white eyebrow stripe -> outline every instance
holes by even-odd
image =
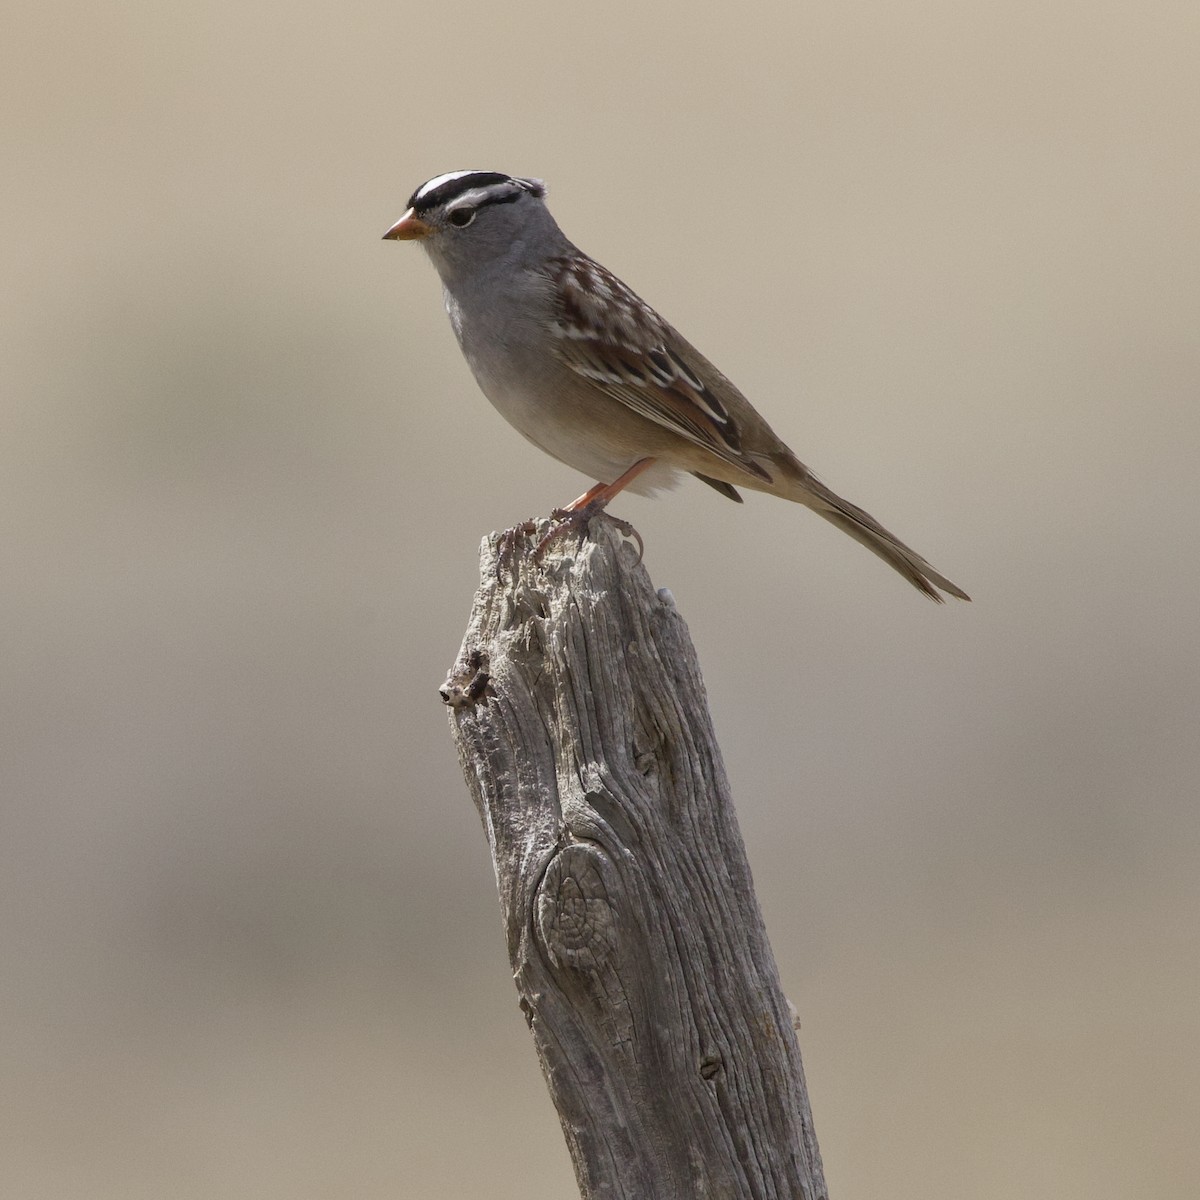
[[[444,202],[445,209],[450,212],[460,207],[478,207],[520,194],[521,189],[513,186],[516,181],[504,184],[491,184],[461,192]]]
[[[477,170],[461,170],[442,174],[426,182],[420,187],[415,195],[414,199],[422,198],[438,187],[453,180],[484,173]]]

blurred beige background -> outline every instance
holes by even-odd
[[[750,6],[403,4],[8,5],[0,69],[2,662],[0,919],[0,1193],[15,1200],[396,1197],[549,1200],[576,1192],[508,974],[491,870],[435,695],[466,623],[481,535],[570,498],[587,482],[528,448],[486,405],[461,362],[423,255],[379,239],[420,181],[461,166],[543,175],[568,234],[633,284],[733,377],[809,464],[974,593],[974,605],[928,605],[861,548],[800,509],[758,496],[739,509],[700,485],[615,506],[642,530],[655,583],[672,589],[697,641],[774,947],[801,1030],[818,1131],[834,1199],[1190,1198],[1200,1194],[1200,662],[1197,474],[1200,292],[1200,11],[1195,4],[935,3],[830,0]]]

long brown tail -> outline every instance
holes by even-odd
[[[888,531],[866,511],[840,497],[806,472],[806,478],[789,488],[789,497],[803,503],[848,534],[886,562],[924,594],[938,603],[945,602],[938,590],[968,602],[971,598],[961,589],[937,571],[923,558]]]

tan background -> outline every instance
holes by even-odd
[[[489,864],[435,695],[465,625],[480,535],[571,498],[586,481],[528,449],[477,395],[451,339],[432,271],[416,249],[379,241],[414,186],[442,170],[477,166],[545,176],[568,233],[631,282],[738,381],[805,459],[975,594],[976,604],[935,609],[849,540],[802,511],[758,496],[739,509],[701,486],[616,506],[642,530],[655,583],[672,588],[699,646],[763,906],[788,992],[799,1008],[817,1126],[835,1199],[1193,1198],[1200,1193],[1200,720],[1197,419],[1200,226],[1198,6],[825,0],[744,5],[405,4],[125,3],[8,6],[0,55],[2,675],[0,1192],[20,1200],[397,1197],[549,1200],[574,1194],[568,1161],[508,979]]]

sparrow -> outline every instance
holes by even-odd
[[[550,455],[599,482],[557,513],[588,518],[624,490],[649,496],[690,474],[740,504],[739,487],[767,493],[807,506],[872,551],[928,597],[940,603],[944,593],[968,601],[970,597],[865,511],[832,491],[800,461],[735,385],[627,285],[567,239],[550,213],[543,181],[491,171],[461,170],[439,175],[420,185],[384,239],[420,242],[438,272],[450,321],[466,361],[485,396],[524,437]]]

